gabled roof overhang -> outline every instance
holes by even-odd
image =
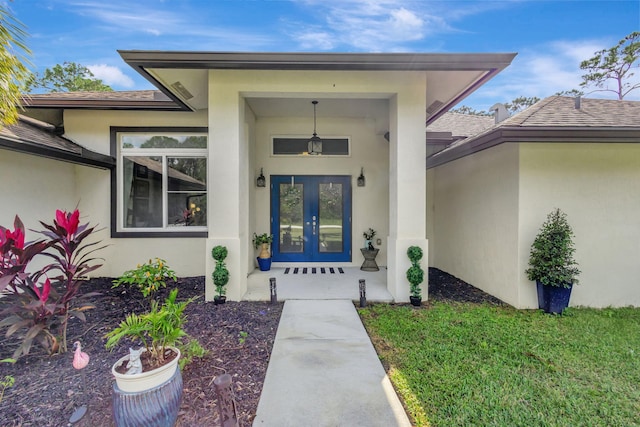
[[[495,146],[505,143],[640,143],[640,128],[626,127],[511,127],[505,126],[495,128],[488,132],[461,142],[457,145],[442,151],[432,156],[427,159],[427,170]]]
[[[111,169],[115,167],[115,159],[110,156],[91,151],[68,139],[56,134],[55,128],[49,125],[21,115],[19,121],[15,124],[0,129],[0,148],[81,165],[105,169]]]
[[[451,54],[441,53],[437,54],[421,53],[252,53],[230,52],[198,52],[119,50],[121,57],[131,66],[137,69],[160,68],[217,69],[303,70],[404,70],[408,71],[425,70],[477,70],[502,69],[509,65],[516,54],[511,53],[487,54]]]
[[[71,163],[80,165],[93,167],[101,169],[111,169],[115,168],[115,161],[112,157],[93,152],[84,148],[74,153],[27,142],[23,141],[18,141],[2,138],[0,136],[0,147],[6,149],[19,152]]]
[[[427,80],[439,81],[458,72],[461,78],[447,82],[447,90],[442,89],[442,97],[437,92],[438,85],[430,85],[433,99],[427,99],[427,106],[435,105],[427,114],[425,122],[430,122],[466,97],[509,65],[516,54],[510,53],[455,54],[439,53],[277,53],[207,52],[119,50],[122,59],[183,108],[191,110],[206,108],[207,70],[216,69],[259,70],[338,71],[427,71]],[[180,84],[193,98],[187,98],[174,86],[177,76],[180,76]],[[182,70],[178,74],[174,70]]]
[[[29,94],[22,97],[21,105],[28,109],[51,109],[116,110],[173,111],[182,109],[172,99],[156,91],[149,90],[143,91],[97,92],[57,92],[42,94]]]

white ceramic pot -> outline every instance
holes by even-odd
[[[180,350],[174,347],[169,347],[178,354],[172,361],[165,365],[147,372],[143,372],[139,374],[133,374],[127,375],[116,372],[116,366],[120,366],[121,364],[129,359],[128,355],[121,358],[112,366],[112,373],[116,380],[116,384],[122,392],[141,392],[158,386],[171,379],[178,368],[178,363],[181,355]]]

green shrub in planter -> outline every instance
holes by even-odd
[[[581,274],[573,257],[575,250],[573,240],[574,235],[565,215],[560,209],[556,209],[550,213],[540,229],[532,245],[529,260],[529,267],[525,272],[529,280],[540,282],[542,285],[568,288],[572,285],[578,283],[577,275]]]
[[[180,346],[182,342],[182,338],[188,336],[183,328],[186,321],[185,309],[196,297],[185,301],[177,302],[178,289],[173,289],[162,305],[155,301],[151,301],[151,311],[142,314],[130,313],[116,328],[104,335],[108,340],[106,344],[106,349],[112,349],[124,338],[139,340],[147,350],[151,358],[151,367],[156,368],[165,364],[166,348]]]
[[[226,286],[229,280],[229,272],[226,267],[224,260],[227,256],[228,252],[226,247],[218,245],[212,249],[212,256],[216,262],[216,265],[212,274],[212,279],[216,288],[216,291],[219,297],[225,296],[226,291],[225,285]]]
[[[421,289],[420,285],[424,279],[424,272],[419,263],[423,256],[423,252],[421,248],[417,246],[410,246],[407,251],[407,255],[412,264],[412,266],[407,270],[406,277],[410,284],[410,293],[413,298],[421,298]]]
[[[253,239],[253,244],[255,249],[259,249],[262,244],[271,244],[273,240],[273,235],[265,233],[259,235],[255,233],[254,232]]]

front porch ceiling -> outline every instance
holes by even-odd
[[[245,53],[211,52],[122,51],[118,51],[125,61],[147,79],[186,109],[193,110],[207,109],[208,103],[208,69],[296,70],[337,70],[354,71],[387,70],[426,71],[427,84],[425,122],[429,123],[463,99],[510,64],[516,54],[339,54],[317,53]],[[258,116],[295,116],[307,112],[306,104],[302,108],[300,103],[306,102],[310,99],[274,98],[250,98],[248,102]],[[326,98],[323,102],[334,117],[340,110],[352,117],[370,117],[373,109],[376,115],[379,108],[370,106],[372,100]],[[318,116],[322,117],[322,109],[318,109]],[[268,108],[263,108],[268,101]]]
[[[320,97],[307,95],[303,97],[274,98],[270,97],[256,97],[252,96],[245,98],[250,108],[257,117],[294,117],[311,118],[313,111],[311,103],[312,98],[319,101],[317,108],[317,117],[321,119],[334,117],[360,119],[364,119],[375,124],[376,133],[383,135],[389,130],[389,104],[387,99],[337,98]]]

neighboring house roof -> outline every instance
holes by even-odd
[[[8,149],[21,152],[99,168],[114,168],[115,160],[111,157],[89,150],[72,141],[57,134],[54,126],[20,114],[18,123],[0,128],[0,148]]]
[[[457,141],[427,159],[427,167],[431,168],[506,142],[617,142],[640,143],[640,102],[600,99],[578,99],[571,97],[553,96],[544,99],[523,111],[480,133],[463,140]]]
[[[494,125],[495,121],[493,116],[486,116],[467,114],[452,112],[447,112],[432,123],[428,124],[427,131],[434,132],[448,132],[454,137],[470,137],[490,128]]]
[[[493,126],[495,119],[491,116],[485,116],[446,112],[436,120],[428,125],[426,134],[427,152],[427,157],[444,149],[456,141],[461,140],[479,133]]]

